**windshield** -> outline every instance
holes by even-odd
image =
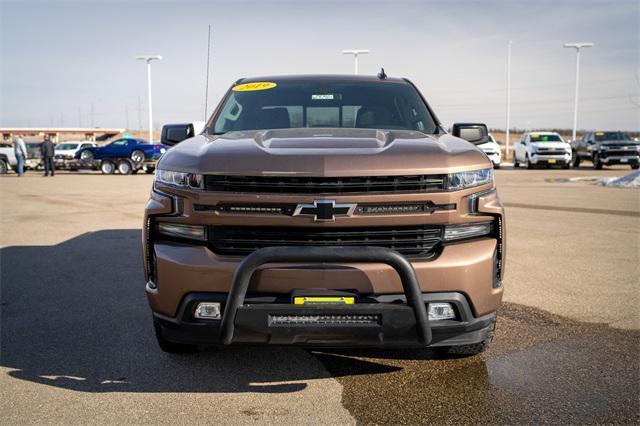
[[[437,128],[435,122],[421,98],[413,86],[407,83],[343,81],[303,81],[302,80],[239,84],[233,88],[219,113],[212,121],[212,128],[207,129],[211,133],[220,134],[232,131],[295,128],[358,128],[415,130],[427,133],[434,133]]]
[[[595,137],[596,141],[623,141],[630,140],[630,138],[626,132],[596,132]]]
[[[78,144],[72,143],[65,143],[58,145],[56,148],[60,150],[72,150],[77,148],[78,146]]]
[[[552,134],[545,134],[541,135],[535,134],[531,134],[530,137],[531,142],[562,142],[562,138],[558,135]]]

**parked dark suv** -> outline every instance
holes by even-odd
[[[165,129],[163,143],[176,144],[159,161],[153,188],[145,212],[143,242],[147,293],[160,346],[167,351],[193,350],[197,345],[270,344],[323,346],[432,347],[456,354],[473,354],[483,351],[491,339],[503,292],[505,237],[503,207],[496,192],[491,161],[475,145],[489,141],[486,126],[472,123],[453,125],[455,136],[448,134],[414,85],[409,80],[379,76],[297,76],[242,79],[230,88],[202,134],[187,139],[189,124]]]

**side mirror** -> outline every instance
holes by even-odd
[[[486,125],[482,123],[455,123],[452,128],[452,135],[461,138],[475,145],[483,144],[490,141],[488,134],[488,130]]]
[[[180,124],[167,124],[162,127],[161,138],[161,143],[168,146],[173,146],[191,137],[195,136],[194,128],[192,123],[182,123]]]

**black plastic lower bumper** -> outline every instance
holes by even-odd
[[[431,324],[427,313],[428,299],[440,293],[423,295],[413,266],[405,257],[393,250],[381,247],[267,247],[255,251],[243,259],[236,269],[228,295],[218,295],[222,310],[222,320],[196,320],[193,315],[196,305],[200,302],[207,301],[208,295],[190,294],[182,303],[179,315],[174,319],[154,314],[165,340],[183,343],[216,344],[228,345],[232,343],[331,346],[393,346],[429,346],[474,343],[481,341],[489,335],[495,324],[495,315],[478,318],[472,317],[466,298],[458,293],[450,294],[446,300],[456,306],[458,321],[442,321],[438,324]],[[388,301],[381,300],[388,296],[369,297],[369,301],[346,305],[295,305],[288,301],[251,299],[247,297],[249,282],[254,272],[262,265],[277,262],[382,262],[395,269],[400,278],[404,293]]]
[[[288,304],[289,297],[285,295],[261,295],[247,295],[244,304],[237,312],[233,342],[241,344],[270,344],[324,347],[425,347],[416,339],[415,322],[412,310],[404,303],[406,299],[403,294],[372,295],[359,297],[362,303],[339,307],[320,306],[304,307]],[[446,302],[453,304],[457,316],[456,320],[429,321],[432,337],[430,347],[480,343],[489,336],[495,325],[495,313],[475,318],[464,295],[452,292],[422,294],[423,303]],[[176,318],[154,313],[154,319],[160,326],[164,338],[173,342],[203,345],[221,345],[220,320],[197,320],[192,316],[199,302],[218,302],[224,306],[228,295],[220,293],[191,293],[183,300]],[[287,325],[277,324],[274,318],[281,315],[291,316],[300,315],[339,315],[378,316],[375,324],[367,323],[353,325],[347,324]]]

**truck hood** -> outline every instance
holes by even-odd
[[[353,129],[311,128],[232,132],[220,136],[200,135],[182,142],[169,150],[160,161],[158,167],[162,169],[195,173],[257,176],[264,175],[355,176],[431,174],[441,174],[492,167],[490,162],[480,150],[464,140],[448,135],[428,135],[415,131],[385,131],[370,129]]]

